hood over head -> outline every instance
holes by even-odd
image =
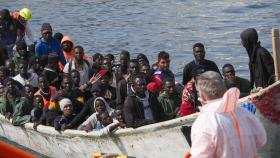
[[[250,61],[253,56],[254,49],[255,49],[258,44],[260,44],[260,42],[258,42],[258,36],[257,31],[253,28],[249,28],[245,30],[240,34],[240,37],[242,41],[243,46],[246,48],[248,55],[250,59]]]

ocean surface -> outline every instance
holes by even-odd
[[[16,0],[2,0],[0,3],[1,9],[6,8],[13,10],[27,7],[32,10],[33,17],[30,23],[36,38],[40,38],[40,30],[42,23],[49,22],[53,27],[54,32],[60,32],[66,35],[72,36],[78,45],[82,45],[88,54],[100,53],[104,54],[108,53],[119,54],[121,50],[128,50],[134,58],[139,53],[145,53],[148,57],[151,63],[156,62],[158,52],[164,50],[170,53],[171,57],[171,69],[174,73],[178,81],[182,81],[182,72],[184,65],[193,60],[192,49],[192,45],[197,42],[201,42],[205,44],[206,50],[206,58],[215,61],[220,69],[226,63],[230,63],[234,65],[239,76],[249,78],[248,63],[248,58],[245,50],[242,46],[240,40],[240,34],[245,28],[254,27],[258,31],[260,40],[264,46],[271,52],[271,31],[272,27],[280,28],[280,0],[240,0],[242,1],[230,0],[217,1],[211,0],[78,0]]]

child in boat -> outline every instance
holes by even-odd
[[[78,129],[81,130],[86,130],[84,131],[88,132],[95,129],[99,129],[101,124],[100,123],[97,118],[97,115],[102,112],[106,112],[106,111],[111,115],[112,115],[114,111],[113,109],[109,107],[108,103],[106,102],[104,98],[100,97],[97,97],[94,101],[93,107],[94,106],[96,112],[91,115],[86,121],[82,123]]]
[[[69,129],[69,123],[74,119],[75,115],[73,113],[73,109],[72,102],[71,100],[67,98],[63,98],[63,99],[59,101],[59,105],[62,112],[62,115],[57,116],[54,121],[54,127],[55,129],[61,131],[59,130],[65,131],[63,130]]]
[[[175,89],[175,84],[174,79],[170,78],[168,78],[163,81],[163,89],[158,98],[159,102],[163,109],[164,110],[163,119],[166,120],[174,119],[178,115],[180,108],[181,99],[179,95],[177,93]]]
[[[107,111],[103,111],[103,112],[97,114],[97,118],[100,123],[100,125],[98,129],[95,130],[101,132],[98,134],[102,135],[105,135],[117,130],[118,129],[126,126],[122,123],[114,119],[112,119],[112,118]]]

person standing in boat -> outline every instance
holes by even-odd
[[[219,73],[221,73],[220,72],[217,66],[213,61],[205,59],[205,49],[203,44],[201,43],[195,43],[193,46],[193,53],[195,60],[192,61],[185,66],[183,70],[183,75],[182,84],[185,85],[192,79],[191,73],[194,67],[196,67],[198,65],[202,66],[205,70],[206,71],[215,71]]]
[[[123,110],[125,120],[127,127],[138,128],[138,127],[158,122],[163,121],[163,114],[164,112],[160,104],[157,99],[157,98],[153,93],[149,93],[146,88],[146,81],[144,76],[138,75],[136,75],[132,77],[132,81],[131,88],[132,93],[127,96],[124,103]]]
[[[13,52],[14,55],[13,58],[15,65],[15,72],[18,73],[19,71],[19,66],[20,60],[22,60],[26,62],[28,64],[29,64],[33,56],[33,54],[32,54],[27,50],[27,46],[24,40],[23,40],[16,42],[16,51]]]
[[[196,87],[197,87],[202,105],[201,111],[193,124],[191,131],[191,137],[192,145],[190,151],[186,157],[197,158],[209,157],[226,158],[242,158],[240,157],[249,158],[258,157],[258,149],[266,144],[266,133],[263,126],[256,116],[243,107],[238,106],[239,92],[238,88],[231,88],[227,90],[219,73],[212,71],[208,71],[196,77]]]
[[[255,86],[256,88],[260,87],[264,88],[270,85],[275,82],[275,77],[274,62],[272,57],[270,53],[265,48],[260,45],[260,41],[258,41],[258,35],[257,31],[253,28],[248,28],[241,33],[240,36],[242,43],[243,47],[246,49],[249,59],[250,80],[250,84],[251,90]]]
[[[116,78],[117,85],[122,79],[128,78],[127,77],[128,73],[129,75],[128,69],[130,58],[130,53],[128,51],[124,50],[120,53],[120,57],[119,60],[120,64],[115,66]]]
[[[234,67],[230,64],[225,64],[222,69],[223,74],[224,78],[224,81],[226,85],[227,89],[234,87],[237,87],[240,91],[240,98],[244,97],[250,94],[251,89],[250,88],[250,84],[249,80],[236,76],[235,75],[235,71]]]
[[[163,118],[164,120],[168,120],[173,119],[179,116],[179,113],[181,101],[180,95],[178,94],[177,93],[175,89],[175,82],[173,78],[165,78],[163,82],[163,89],[161,93],[159,94],[158,99],[158,100],[164,111]]]
[[[135,59],[131,59],[128,63],[128,71],[126,75],[124,76],[125,78],[119,81],[117,89],[116,100],[116,109],[120,109],[121,110],[123,109],[123,105],[126,97],[131,93],[131,90],[132,76],[134,76],[139,73],[139,64],[137,60]]]
[[[49,23],[44,23],[41,28],[41,33],[42,37],[36,42],[35,49],[35,56],[36,56],[40,57],[44,55],[48,56],[50,53],[54,52],[59,56],[59,60],[62,65],[65,65],[66,63],[65,57],[64,56],[60,45],[58,41],[52,37],[52,32],[53,34],[52,27]]]
[[[169,68],[170,64],[170,60],[169,53],[165,52],[166,51],[161,51],[158,55],[157,68],[151,77],[151,81],[147,86],[148,91],[153,93],[157,95],[159,95],[160,91],[161,91],[163,86],[163,82],[164,78],[173,78],[174,80],[174,75],[172,71]]]

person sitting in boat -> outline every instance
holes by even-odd
[[[54,121],[54,128],[59,131],[63,131],[67,129],[75,129],[75,127],[71,127],[69,126],[70,122],[74,119],[75,115],[73,112],[73,105],[71,100],[67,98],[64,98],[60,100],[58,104],[62,112],[62,115],[57,116]]]
[[[138,127],[158,122],[163,121],[163,114],[164,112],[162,108],[155,95],[151,93],[148,92],[146,88],[146,81],[144,77],[140,75],[134,75],[136,76],[132,76],[132,80],[131,89],[132,93],[128,94],[128,95],[125,100],[123,108],[123,111],[127,127],[137,128]]]
[[[204,67],[205,71],[215,71],[219,73],[221,73],[220,72],[217,66],[213,61],[205,59],[205,49],[203,44],[201,43],[195,43],[193,46],[193,53],[195,60],[192,61],[185,66],[183,70],[183,75],[182,84],[185,85],[192,79],[191,73],[194,67],[198,65]]]
[[[12,122],[13,125],[18,126],[24,125],[26,123],[31,122],[31,112],[33,108],[33,101],[34,91],[32,85],[26,84],[28,85],[25,85],[22,91],[23,91],[23,93],[22,97],[21,97],[19,102],[15,105],[15,108],[13,113]]]
[[[223,81],[219,73],[212,71],[207,71],[196,77],[196,87],[197,87],[202,105],[201,111],[192,126],[191,133],[191,141],[192,143],[190,151],[190,157],[193,158],[209,157],[230,158],[238,158],[243,157],[249,158],[258,157],[258,149],[266,144],[267,136],[264,127],[258,118],[246,109],[242,107],[238,106],[239,92],[238,88],[231,88],[227,90]]]
[[[46,110],[44,109],[49,109],[50,101],[53,100],[53,99],[57,92],[56,88],[52,86],[49,86],[47,80],[45,76],[41,75],[41,77],[40,75],[38,79],[39,85],[38,83],[39,90],[33,95],[37,95],[42,96],[43,102],[43,109]]]
[[[18,61],[22,60],[29,64],[31,59],[33,55],[29,52],[27,50],[27,46],[24,40],[23,40],[16,42],[16,51],[14,51],[13,62],[14,60],[15,66],[15,72],[18,73],[19,71],[18,67],[20,66],[17,64],[21,63]]]
[[[42,62],[39,57],[33,56],[32,56],[29,63],[29,68],[28,72],[31,73],[35,73],[39,76],[41,75],[44,69],[43,64],[42,66]]]
[[[44,101],[42,96],[40,95],[38,95],[34,94],[33,101],[33,109],[31,111],[31,122],[33,123],[33,127],[36,131],[38,125],[41,124],[42,124],[44,114],[47,109],[44,110]]]
[[[227,89],[229,89],[233,87],[237,87],[240,91],[240,98],[244,97],[250,94],[251,89],[250,88],[250,84],[249,80],[236,76],[235,75],[235,70],[233,66],[234,65],[229,64],[225,64],[222,69],[223,74],[224,78],[225,86],[226,84]]]
[[[123,109],[123,105],[126,97],[131,93],[132,76],[134,76],[138,74],[139,72],[139,64],[137,60],[135,59],[133,59],[128,62],[128,64],[127,75],[123,76],[126,77],[120,81],[119,80],[117,91],[116,105],[116,109]]]
[[[5,66],[7,71],[7,75],[10,77],[15,77],[16,76],[15,67],[15,62],[13,60],[9,59],[8,58],[5,62]]]
[[[182,94],[182,102],[180,108],[180,115],[181,117],[189,115],[199,111],[199,107],[201,107],[201,104],[198,99],[198,94],[197,90],[195,86],[195,77],[204,72],[205,72],[204,66],[196,65],[192,70],[191,74],[192,78],[184,87]]]
[[[128,51],[124,50],[122,51],[121,52],[119,58],[120,65],[119,63],[119,65],[115,65],[116,77],[117,84],[123,79],[127,78],[128,73],[129,75],[128,69],[130,58],[130,53]]]
[[[44,55],[48,56],[50,53],[55,52],[58,56],[58,58],[61,64],[64,65],[66,64],[66,61],[64,56],[60,45],[58,41],[52,37],[52,26],[48,23],[44,23],[41,28],[41,33],[42,37],[36,42],[35,49],[35,56],[36,56],[40,57]]]
[[[47,57],[47,64],[44,68],[42,75],[46,77],[49,86],[53,86],[54,87],[58,90],[60,89],[61,81],[61,77],[59,72],[59,68],[58,61],[59,59],[57,54],[55,53],[50,53]]]
[[[114,111],[114,118],[119,122],[122,124],[122,128],[126,128],[126,125],[124,115],[122,110],[117,109],[117,110]]]
[[[275,77],[274,62],[272,57],[268,50],[261,46],[259,41],[258,40],[258,35],[257,31],[253,28],[249,28],[245,30],[240,34],[241,41],[243,46],[246,50],[249,57],[249,61],[250,79],[250,88],[253,89],[255,85],[256,88],[260,87],[264,88],[270,85],[275,82]]]
[[[80,84],[80,74],[78,70],[74,69],[72,70],[71,70],[69,74],[70,74],[72,80],[73,86],[73,88],[71,89],[75,90],[75,89],[81,92],[81,94],[82,92],[85,98],[84,102],[91,98],[92,96],[90,92],[90,90],[91,82],[87,81],[85,84],[81,85]]]
[[[73,85],[71,78],[71,76],[67,74],[66,73],[63,77],[61,85],[61,90],[59,90],[51,101],[49,107],[50,110],[58,111],[62,111],[62,109],[60,109],[59,102],[62,98],[69,98],[73,104],[72,103],[72,107],[73,113],[77,115],[82,110],[85,101],[83,93],[77,89],[73,89],[72,85]]]
[[[170,60],[169,55],[167,52],[163,51],[161,51],[158,55],[157,69],[153,74],[151,78],[151,82],[147,85],[148,91],[149,91],[158,95],[162,89],[163,83],[163,79],[166,78],[174,78],[174,74],[172,72],[169,68],[170,64]]]
[[[74,58],[71,58],[67,63],[64,68],[63,72],[65,73],[69,73],[74,69],[79,71],[80,75],[80,85],[85,84],[88,82],[92,75],[92,71],[90,63],[87,60],[83,59],[84,54],[84,50],[83,47],[79,46],[75,46],[74,51]]]
[[[85,121],[78,127],[79,130],[83,130],[87,132],[91,131],[95,129],[100,129],[101,124],[100,123],[97,118],[97,115],[102,112],[108,112],[111,116],[113,115],[114,111],[108,104],[105,99],[101,97],[97,97],[94,101],[94,105],[93,106],[95,110],[95,113],[94,113]]]
[[[5,118],[9,119],[11,118],[13,113],[15,109],[16,104],[20,102],[20,93],[18,89],[16,87],[16,81],[9,77],[4,80],[5,91],[3,96],[1,97],[0,98],[0,114],[4,115],[5,117]]]
[[[32,85],[35,88],[39,87],[38,86],[38,75],[35,73],[28,73],[27,65],[29,65],[26,62],[21,60],[18,65],[19,70],[19,74],[12,78],[16,81],[17,81],[24,86],[28,84]]]
[[[163,88],[161,93],[159,94],[158,99],[158,100],[164,111],[163,116],[163,120],[168,120],[176,118],[178,115],[179,117],[179,112],[180,108],[181,100],[180,96],[178,95],[175,89],[175,83],[173,78],[165,78],[163,82]]]
[[[107,111],[103,111],[105,112],[102,112],[98,114],[97,113],[97,118],[100,123],[100,125],[99,129],[95,129],[95,131],[98,131],[100,136],[105,135],[106,135],[117,130],[118,129],[126,127],[124,126],[126,125],[120,122],[115,119],[112,119],[112,118]]]
[[[98,53],[95,53],[92,57],[92,63],[93,61],[92,66],[92,74],[96,74],[101,70],[101,66],[103,61],[103,57],[104,58],[102,54]]]

